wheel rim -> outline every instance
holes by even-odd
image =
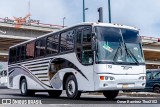
[[[155,88],[154,92],[156,93],[160,93],[160,88]]]
[[[26,84],[23,82],[21,86],[22,93],[25,93],[26,89]]]
[[[70,95],[74,94],[75,90],[75,82],[72,80],[71,79],[68,83],[67,88],[68,88],[68,92]]]

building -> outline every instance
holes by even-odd
[[[17,21],[6,18],[2,19],[1,17],[0,19],[0,60],[1,62],[4,61],[6,62],[8,58],[8,50],[10,46],[17,44],[21,42],[23,42],[30,39],[36,38],[38,36],[54,31],[60,30],[62,27],[63,26],[55,25],[48,24],[38,23],[40,22],[36,23],[23,23],[23,26],[22,23],[17,23]],[[30,20],[34,20],[32,19],[28,19]],[[24,20],[27,22],[28,20]],[[21,22],[21,20],[18,21]],[[35,19],[34,22],[36,22]],[[22,21],[24,21],[23,19]]]
[[[146,62],[147,68],[148,69],[156,69],[160,68],[160,38],[149,37],[143,36],[142,37],[143,49]]]

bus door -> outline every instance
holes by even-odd
[[[78,28],[77,32],[76,45],[76,50],[78,59],[81,64],[82,65],[80,69],[81,69],[81,70],[84,74],[88,80],[86,81],[91,82],[91,81],[93,82],[93,56],[94,58],[93,54],[94,56],[92,49],[92,38],[91,31],[92,33],[91,26],[85,26],[87,27],[82,27]],[[93,83],[89,83],[91,85],[93,85]],[[89,87],[88,85],[87,87]]]

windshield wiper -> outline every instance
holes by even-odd
[[[128,55],[129,55],[131,59],[133,58],[138,66],[139,63],[137,59],[133,53],[128,49],[124,40],[121,29],[120,28],[120,32],[122,39],[125,50],[127,54]]]
[[[137,59],[133,53],[126,47],[125,48],[125,49],[127,53],[131,58],[132,55],[132,57],[136,62],[137,66],[139,63]]]

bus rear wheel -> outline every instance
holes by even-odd
[[[59,97],[62,93],[62,90],[51,90],[53,91],[48,91],[49,96],[55,98]]]
[[[71,99],[76,99],[80,98],[81,95],[81,91],[78,91],[78,86],[77,81],[74,75],[71,75],[67,78],[65,86],[67,97]]]
[[[28,90],[27,83],[26,79],[22,79],[21,84],[20,82],[20,87],[21,95],[27,96],[31,96],[35,94],[36,93],[32,90]]]
[[[116,98],[118,95],[119,91],[104,91],[103,94],[108,100],[112,100]]]

